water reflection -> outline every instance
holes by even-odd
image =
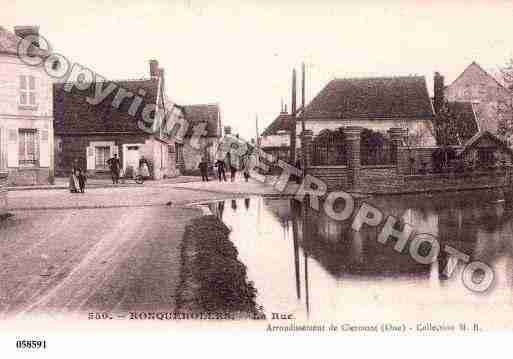
[[[511,214],[504,211],[502,203],[495,203],[487,192],[472,195],[408,196],[380,197],[366,200],[388,215],[394,215],[402,222],[410,223],[418,233],[429,233],[439,238],[442,248],[447,245],[467,254],[474,260],[480,260],[493,266],[496,276],[494,291],[486,295],[469,292],[461,283],[459,271],[447,277],[447,270],[453,263],[443,250],[434,264],[419,264],[404,253],[397,253],[393,248],[394,238],[384,245],[377,242],[378,228],[365,226],[358,232],[352,231],[350,221],[337,222],[292,200],[249,198],[231,201],[231,210],[225,210],[224,201],[211,205],[214,213],[232,228],[231,239],[238,248],[240,258],[248,266],[248,275],[259,291],[258,301],[270,312],[292,312],[298,317],[327,318],[356,316],[361,319],[358,315],[384,317],[399,313],[415,317],[430,314],[426,309],[436,305],[437,311],[448,310],[451,316],[463,315],[468,310],[473,314],[500,306],[501,310],[512,313],[513,261],[512,235],[513,231]],[[237,212],[237,201],[247,210]]]

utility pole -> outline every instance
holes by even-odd
[[[305,68],[305,64],[303,61],[302,66],[302,83],[301,96],[302,94],[301,103],[302,108],[301,115],[301,119],[302,131],[301,140],[303,140],[303,136],[305,132],[306,128],[305,119],[305,90],[306,86],[305,83],[306,73]],[[306,151],[302,142],[301,145],[301,149],[302,153],[301,160],[301,169],[303,180],[307,174],[307,168],[309,164],[305,162],[307,160],[305,155]]]
[[[296,162],[296,69],[293,69],[292,81],[292,85],[291,116],[292,126],[291,130],[290,139],[290,164],[294,166]]]
[[[255,144],[258,151],[259,149],[259,135],[258,118],[258,114],[256,114],[255,122],[256,128],[256,139],[255,137],[256,144]]]
[[[258,119],[258,115],[257,113],[255,118],[256,134],[256,140],[255,138],[256,143],[255,144],[256,149],[257,150],[253,149],[253,153],[254,155],[253,160],[255,161],[254,165],[257,166],[258,166],[260,159],[260,143],[259,134]]]
[[[305,64],[303,61],[302,66],[302,82],[301,97],[302,103],[301,101],[302,114],[301,118],[302,128],[302,132],[306,131],[305,130],[305,122],[304,118],[305,104]]]

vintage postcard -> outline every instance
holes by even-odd
[[[513,330],[513,3],[502,1],[350,1],[320,0],[233,1],[181,0],[44,2],[3,0],[0,12],[0,327],[1,351],[48,353],[65,342],[51,337],[52,332],[85,338],[94,332],[126,338],[145,332],[177,342],[178,333],[244,332],[272,337],[293,335],[353,337],[473,335]]]

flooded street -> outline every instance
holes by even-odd
[[[413,325],[430,320],[437,313],[437,324],[457,325],[464,323],[471,325],[469,318],[480,318],[480,324],[492,328],[498,326],[513,328],[513,251],[512,246],[513,220],[510,212],[506,212],[495,194],[474,192],[470,195],[451,194],[380,197],[370,198],[364,201],[381,209],[385,215],[393,215],[412,225],[416,232],[430,234],[438,238],[442,246],[449,245],[470,256],[471,261],[480,260],[491,266],[495,274],[494,285],[485,293],[476,293],[466,288],[461,279],[462,265],[448,278],[443,272],[449,260],[443,250],[433,264],[417,264],[406,251],[398,253],[392,248],[397,241],[391,237],[385,245],[376,241],[380,228],[363,227],[358,233],[351,229],[351,220],[337,222],[316,211],[302,209],[298,202],[289,200],[254,197],[214,203],[209,206],[232,230],[230,238],[238,249],[240,259],[247,266],[249,280],[253,281],[258,291],[257,302],[263,306],[269,318],[272,312],[293,314],[295,319],[328,320],[356,320],[360,323],[374,324],[378,321],[405,321]]]

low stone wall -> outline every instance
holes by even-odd
[[[23,186],[36,185],[40,185],[49,184],[51,181],[49,168],[37,168],[10,168],[9,171],[8,181],[9,185],[18,185]]]
[[[507,183],[506,171],[499,171],[485,172],[475,172],[459,174],[438,174],[422,175],[404,176],[404,190],[424,190],[432,191],[441,190],[455,190],[504,187]]]
[[[368,180],[388,178],[397,174],[396,164],[393,165],[387,165],[365,166],[360,167],[360,179],[363,181]]]
[[[349,185],[349,171],[347,166],[313,166],[308,168],[308,174],[323,181],[328,186],[328,190],[334,190],[343,188],[347,188]]]
[[[379,194],[409,193],[422,192],[455,191],[481,189],[500,188],[508,185],[508,177],[505,171],[498,170],[493,172],[477,172],[458,174],[438,174],[416,175],[399,175],[383,179],[383,180],[365,184],[353,190],[358,193]]]
[[[397,174],[397,170],[395,166],[365,166],[360,168],[360,177],[359,184],[352,188],[349,181],[350,169],[346,166],[315,166],[308,169],[308,174],[313,176],[321,180],[326,183],[329,191],[344,190],[355,193],[376,194],[390,194],[424,192],[439,191],[451,191],[494,188],[499,188],[508,185],[508,175],[506,171],[501,170],[481,172],[456,173],[413,175]]]
[[[7,187],[8,183],[8,172],[4,171],[0,172],[0,218],[4,216],[7,213],[8,195]]]

